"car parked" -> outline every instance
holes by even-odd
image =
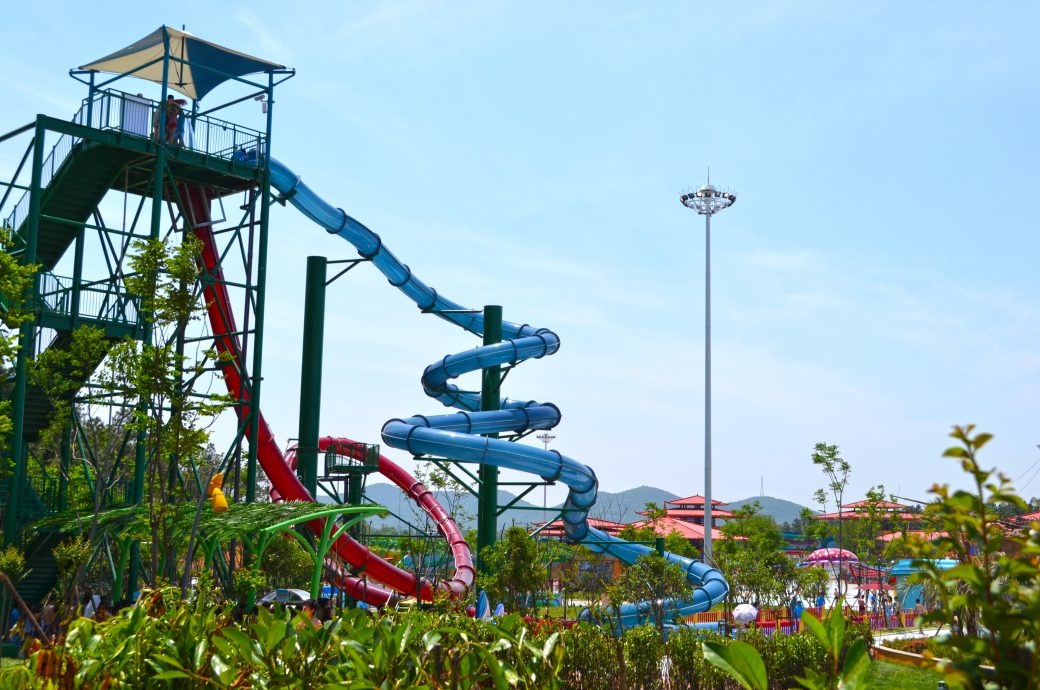
[[[258,604],[268,606],[278,604],[295,608],[301,606],[306,600],[310,599],[310,595],[307,590],[297,589],[276,589],[264,595],[258,600]]]

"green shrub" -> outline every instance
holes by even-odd
[[[664,653],[664,644],[659,633],[656,628],[650,625],[643,625],[625,631],[623,638],[626,677],[629,688],[642,688],[646,690],[661,688],[661,660]]]
[[[671,632],[667,646],[667,653],[669,661],[669,676],[672,690],[721,690],[727,688],[736,687],[723,670],[707,662],[702,653],[702,640],[709,639],[721,642],[726,639],[714,633],[708,633],[692,628],[683,628]]]
[[[885,641],[884,646],[896,650],[918,654],[922,654],[929,646],[930,639],[926,638],[907,638],[903,639],[894,639]]]
[[[616,639],[601,628],[588,623],[580,623],[561,634],[561,643],[564,653],[561,675],[564,681],[564,686],[570,690],[601,690],[617,687],[617,675],[620,669],[618,660]]]
[[[804,631],[792,635],[775,634],[767,639],[761,650],[766,667],[769,672],[769,688],[784,689],[798,686],[796,678],[804,676],[806,667],[823,673],[827,662],[826,651],[821,643],[812,635]]]

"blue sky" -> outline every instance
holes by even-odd
[[[508,396],[554,402],[564,413],[553,447],[592,466],[609,492],[648,483],[684,495],[703,492],[704,235],[702,219],[680,206],[679,193],[704,183],[709,165],[714,183],[739,191],[739,202],[713,222],[713,494],[729,501],[764,492],[808,505],[824,480],[808,459],[815,441],[837,443],[852,466],[850,501],[876,483],[901,496],[924,498],[932,482],[962,482],[957,463],[940,457],[951,424],[973,422],[997,436],[981,458],[1018,480],[1026,496],[1040,495],[1036,423],[1040,372],[1035,213],[1038,101],[1037,7],[1027,2],[838,3],[813,1],[711,4],[667,2],[288,2],[137,4],[125,10],[59,1],[9,9],[2,57],[0,131],[8,132],[39,113],[71,117],[86,91],[66,75],[70,69],[129,44],[164,23],[298,70],[277,92],[272,152],[323,196],[370,226],[425,281],[463,305],[502,304],[506,318],[555,329],[564,343],[558,356],[519,367],[505,382]],[[471,337],[417,311],[368,266],[337,282],[329,293],[322,431],[376,442],[384,420],[442,409],[422,395],[418,379],[427,363],[476,343]],[[277,209],[273,224],[263,407],[280,439],[296,436],[303,273],[307,254],[348,259],[354,252],[290,209]],[[24,148],[4,145],[0,162],[10,171]]]

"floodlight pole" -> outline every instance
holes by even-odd
[[[542,432],[535,437],[544,444],[544,451],[548,452],[548,446],[556,437],[556,435],[548,432]],[[547,522],[547,483],[543,483],[543,523]]]
[[[736,193],[719,190],[712,186],[709,179],[708,183],[697,190],[684,193],[679,197],[683,205],[705,217],[705,371],[704,474],[705,478],[704,499],[704,546],[702,558],[706,564],[712,561],[712,521],[711,466],[711,301],[710,256],[710,222],[713,215],[731,206],[736,201]]]

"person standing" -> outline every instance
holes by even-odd
[[[322,623],[318,616],[318,603],[313,599],[307,599],[302,605],[302,612],[304,617],[311,624],[313,628],[317,629],[322,627]],[[300,626],[304,626],[307,624],[302,622],[301,621]]]
[[[182,109],[180,104],[172,94],[167,96],[166,109],[165,143],[177,143],[178,122],[182,114]]]

